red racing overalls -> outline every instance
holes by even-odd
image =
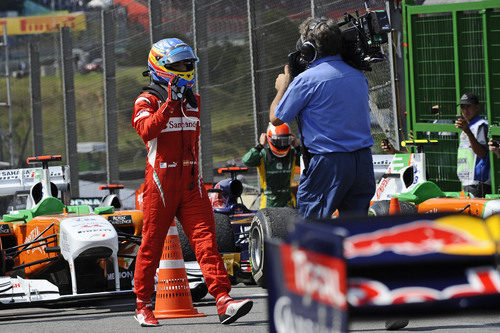
[[[195,95],[198,102],[198,107],[194,108],[186,102],[167,100],[164,104],[157,96],[145,91],[135,100],[132,118],[132,125],[143,140],[147,147],[147,163],[145,171],[145,182],[143,198],[143,218],[142,241],[136,260],[134,279],[134,290],[139,300],[149,302],[154,291],[154,278],[161,256],[165,239],[169,228],[176,216],[180,221],[193,249],[211,295],[217,299],[225,293],[229,293],[231,287],[225,267],[217,248],[215,233],[215,222],[212,208],[205,188],[200,177],[198,164],[200,127],[199,123],[199,95]]]

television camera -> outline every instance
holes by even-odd
[[[372,71],[371,64],[382,61],[386,59],[381,47],[383,44],[387,43],[388,39],[387,33],[391,31],[388,16],[385,10],[370,11],[367,7],[367,12],[360,16],[357,10],[354,15],[346,12],[342,21],[338,23],[342,35],[343,49],[342,56],[343,60],[353,67],[365,71]],[[297,50],[289,54],[288,57],[292,76],[296,76],[308,68],[309,62],[305,59],[298,46]],[[298,41],[298,45],[303,44]]]

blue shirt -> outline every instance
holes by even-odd
[[[290,122],[298,115],[301,132],[301,139],[312,154],[320,154],[334,152],[352,152],[364,148],[372,146],[374,142],[370,132],[370,128],[368,83],[363,73],[345,63],[339,54],[322,58],[312,63],[307,70],[296,77],[290,84],[287,90],[275,109],[275,116],[284,122]]]

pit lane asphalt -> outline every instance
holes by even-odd
[[[55,306],[40,308],[0,309],[0,333],[29,333],[33,332],[42,333],[75,333],[86,332],[97,333],[104,332],[108,333],[147,332],[180,332],[184,333],[215,332],[268,332],[267,295],[266,291],[256,286],[250,286],[238,285],[233,287],[231,294],[235,299],[241,299],[249,297],[254,301],[253,309],[248,315],[239,319],[236,323],[226,326],[220,325],[216,311],[215,303],[212,297],[208,296],[201,302],[194,304],[198,311],[205,313],[207,317],[161,320],[162,327],[141,328],[133,317],[135,308],[134,299],[130,297],[118,299],[67,303]],[[412,317],[408,326],[399,332],[500,332],[500,308],[484,310],[478,312],[464,311],[446,314],[428,314]],[[387,332],[384,327],[385,318],[375,317],[356,316],[350,319],[350,332]]]

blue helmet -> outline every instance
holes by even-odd
[[[189,88],[193,85],[195,80],[194,63],[198,61],[198,59],[194,54],[193,49],[178,38],[166,38],[168,39],[163,39],[153,44],[148,57],[148,67],[151,79],[155,82],[164,83],[168,83],[175,75],[179,77],[179,81],[177,85],[180,87],[185,86]],[[188,70],[182,72],[176,71],[171,68],[171,65],[180,61],[185,61]]]

